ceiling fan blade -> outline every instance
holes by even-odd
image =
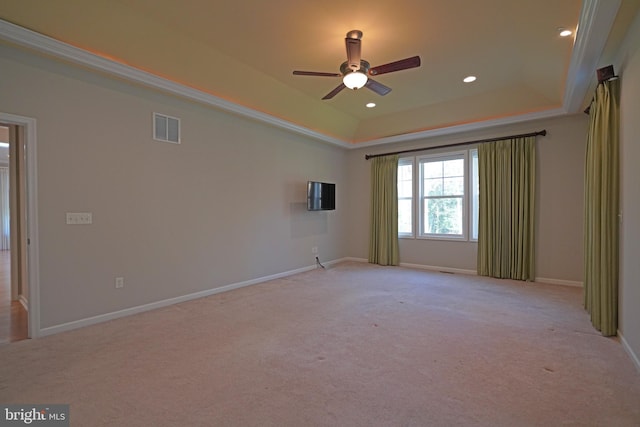
[[[384,85],[369,78],[366,83],[365,86],[371,90],[379,95],[383,96],[389,93],[392,89]]]
[[[334,73],[323,72],[303,71],[296,71],[298,70],[294,71],[293,72],[294,75],[309,76],[313,76],[332,77],[340,77],[341,75],[342,74]]]
[[[361,40],[356,38],[351,38],[347,37],[345,39],[347,55],[347,60],[348,66],[352,71],[356,71],[360,69],[361,51]]]
[[[374,67],[369,69],[369,75],[378,75],[398,71],[418,67],[422,64],[419,56],[412,57],[390,63]]]
[[[332,98],[341,91],[347,87],[342,83],[334,89],[322,98],[324,100],[330,99]]]

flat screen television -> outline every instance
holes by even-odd
[[[307,190],[307,209],[310,211],[335,210],[335,184],[313,181],[308,181]]]

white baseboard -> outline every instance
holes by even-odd
[[[441,272],[453,273],[466,274],[471,274],[475,276],[476,272],[471,270],[458,269],[447,267],[443,267],[424,265],[420,264],[404,263],[399,264],[400,267],[418,269],[434,271]],[[347,262],[345,261],[368,263],[368,259],[363,258],[351,257],[347,257],[340,260],[340,262]]]
[[[125,309],[100,315],[78,320],[40,329],[38,336],[44,336],[51,335],[120,318],[160,308],[187,301],[205,297],[240,288],[253,285],[280,278],[312,270],[318,267],[314,265],[254,279],[194,293],[151,303]],[[324,265],[332,265],[342,261],[340,260],[323,262]]]
[[[460,274],[471,275],[478,275],[476,270],[463,269],[439,266],[436,266],[401,262],[399,266],[403,267],[440,272]],[[536,277],[534,282],[576,287],[583,287],[583,283],[579,281],[573,281],[561,279],[554,279],[550,278]],[[368,262],[368,259],[348,257],[341,260],[344,261]]]
[[[357,262],[368,263],[368,260],[364,258],[350,257],[345,257],[340,260],[340,262],[349,262],[347,261],[353,262]]]
[[[477,273],[475,271],[459,269],[444,267],[432,266],[419,264],[405,263],[400,263],[399,265],[400,267],[417,269],[433,271],[440,272],[452,273],[467,274],[471,274],[475,275]],[[351,257],[347,257],[340,260],[342,262],[350,261],[354,262],[369,263],[368,259],[363,258]]]
[[[631,359],[635,366],[638,372],[640,373],[640,359],[639,355],[635,354],[635,353],[620,331],[618,329],[617,334],[619,337],[623,347]]]
[[[474,270],[461,269],[448,267],[435,266],[418,264],[406,263],[400,263],[401,268],[402,267],[426,270],[437,272],[449,273],[471,275],[477,275],[476,271]]]
[[[477,274],[475,270],[460,269],[456,268],[435,266],[425,265],[421,264],[405,263],[400,263],[399,267],[418,269],[440,272],[460,274],[473,275]],[[368,263],[368,259],[352,257],[347,257],[340,260],[340,262],[348,261]]]
[[[557,279],[545,278],[540,277],[536,277],[535,282],[558,285],[567,286],[578,287],[582,288],[583,286],[583,282],[577,281],[573,281]]]
[[[342,262],[349,261],[349,259],[347,258],[342,258],[338,259],[329,261],[321,261],[322,265],[327,266],[329,266],[341,263]],[[308,269],[313,269],[318,268],[317,264],[313,266]]]
[[[427,270],[432,271],[450,273],[472,275],[477,275],[477,270],[462,269],[447,267],[408,263],[400,263],[401,268],[402,267]],[[559,285],[583,288],[583,282],[560,279],[556,279],[540,277],[536,277],[534,282]],[[345,257],[337,261],[340,262],[349,261],[360,262],[368,262],[368,260],[363,258],[349,257]]]

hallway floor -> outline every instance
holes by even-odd
[[[27,319],[28,319],[27,312],[19,301],[11,301],[10,264],[11,264],[10,251],[0,251],[0,344],[22,340],[28,338]]]

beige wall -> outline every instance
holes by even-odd
[[[640,225],[640,168],[638,164],[640,160],[640,42],[640,14],[638,14],[627,36],[627,43],[623,46],[620,62],[616,67],[621,77],[621,165],[622,171],[621,180],[622,186],[621,263],[619,329],[629,347],[634,354],[636,366],[640,369]]]
[[[44,328],[183,295],[314,265],[311,248],[316,245],[323,261],[347,256],[343,242],[346,220],[346,160],[343,149],[295,135],[276,128],[106,78],[102,76],[0,45],[0,111],[37,119],[41,324]],[[309,178],[337,183],[337,210],[332,212],[306,212],[306,183]],[[159,112],[181,118],[182,145],[174,145],[151,140],[152,112]],[[65,225],[65,212],[93,212],[93,225],[73,226]],[[124,276],[125,289],[114,289],[114,278]]]
[[[571,116],[544,120],[483,130],[466,134],[415,141],[391,147],[379,146],[355,150],[349,152],[349,226],[351,237],[348,253],[356,257],[367,258],[368,242],[369,174],[370,162],[364,159],[365,154],[371,154],[475,140],[483,138],[522,133],[546,129],[547,136],[538,138],[537,151],[537,215],[536,254],[537,260],[536,277],[556,281],[581,282],[583,273],[582,245],[583,185],[583,169],[588,118],[584,113]],[[400,260],[405,263],[475,271],[476,265],[477,244],[472,242],[461,242],[415,239],[400,239]]]

